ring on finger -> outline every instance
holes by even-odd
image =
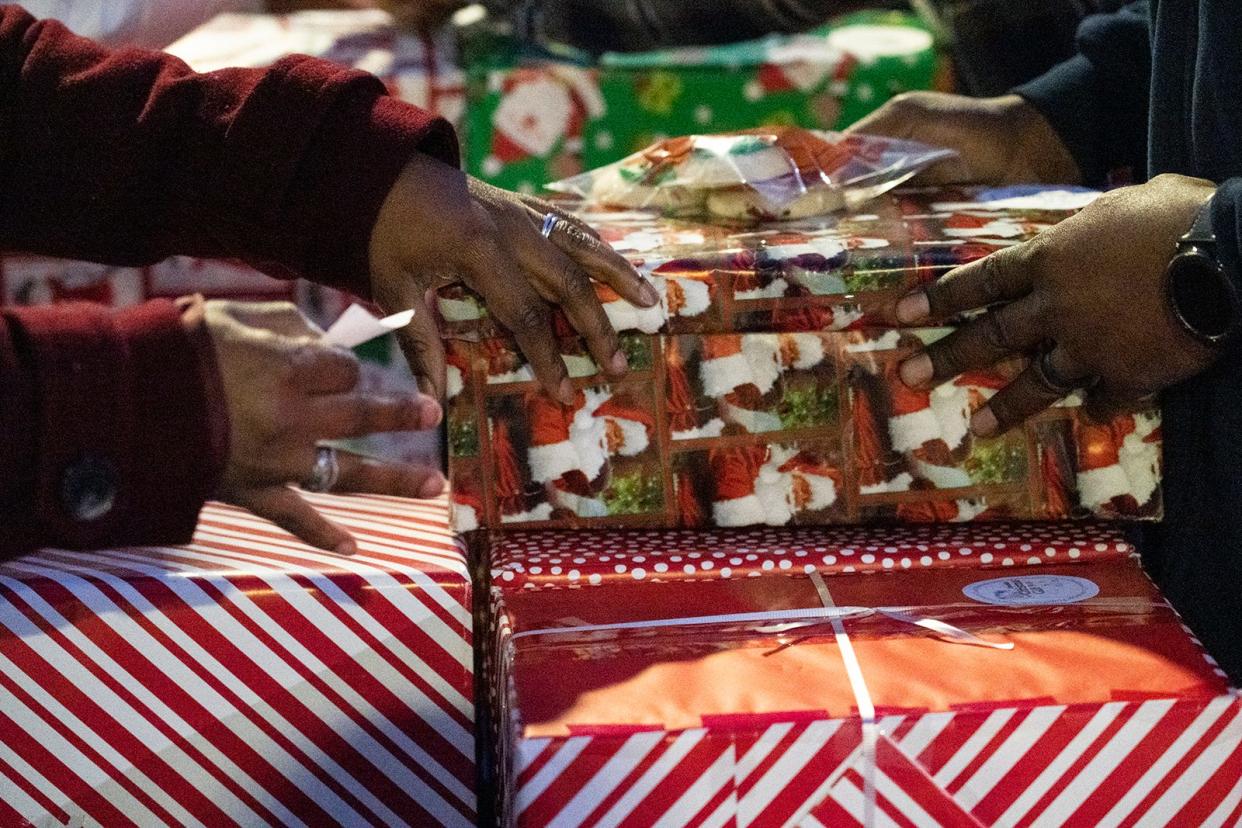
[[[1089,388],[1097,383],[1098,378],[1088,377],[1071,378],[1066,376],[1053,365],[1052,355],[1053,349],[1045,349],[1039,355],[1034,362],[1032,367],[1043,385],[1053,392],[1066,396],[1082,388]]]
[[[555,213],[549,212],[544,216],[540,233],[546,239],[550,239],[559,221],[559,217]]]
[[[316,459],[309,476],[302,484],[303,489],[310,492],[319,493],[331,491],[336,485],[340,477],[340,466],[336,449],[329,446],[317,446]]]

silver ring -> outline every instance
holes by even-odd
[[[549,212],[544,217],[540,233],[544,238],[549,239],[560,218],[554,213]]]
[[[1096,380],[1092,378],[1067,379],[1052,364],[1051,358],[1052,350],[1048,349],[1040,353],[1033,366],[1042,383],[1052,392],[1066,396],[1082,388],[1087,388],[1094,384]]]
[[[340,468],[336,449],[328,446],[317,446],[316,459],[309,476],[302,486],[305,491],[320,493],[331,491],[336,485],[340,476]]]

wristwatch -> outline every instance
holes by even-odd
[[[1211,222],[1211,199],[1200,210],[1190,230],[1178,240],[1175,255],[1168,265],[1166,280],[1167,296],[1174,315],[1181,326],[1198,341],[1213,347],[1219,347],[1234,335],[1242,318],[1237,289],[1217,257],[1217,245]]]

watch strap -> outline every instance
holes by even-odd
[[[1212,199],[1208,198],[1200,208],[1188,232],[1179,239],[1178,246],[1179,251],[1183,251],[1191,247],[1198,247],[1211,253],[1215,253],[1216,238],[1212,223]]]

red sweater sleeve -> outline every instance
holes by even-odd
[[[74,35],[54,21],[37,21],[15,6],[0,6],[0,247],[126,265],[148,264],[174,254],[240,258],[278,276],[301,276],[366,294],[368,237],[383,198],[412,154],[418,149],[457,164],[456,137],[447,122],[387,96],[382,83],[370,75],[304,56],[289,57],[264,70],[234,69],[199,75],[171,55],[133,50],[110,51]]]
[[[106,544],[146,544],[188,541],[202,503],[216,489],[227,454],[227,421],[218,407],[222,404],[211,345],[196,307],[183,308],[165,299],[120,312],[85,304],[0,311],[0,529],[0,558],[44,545],[84,548]]]

